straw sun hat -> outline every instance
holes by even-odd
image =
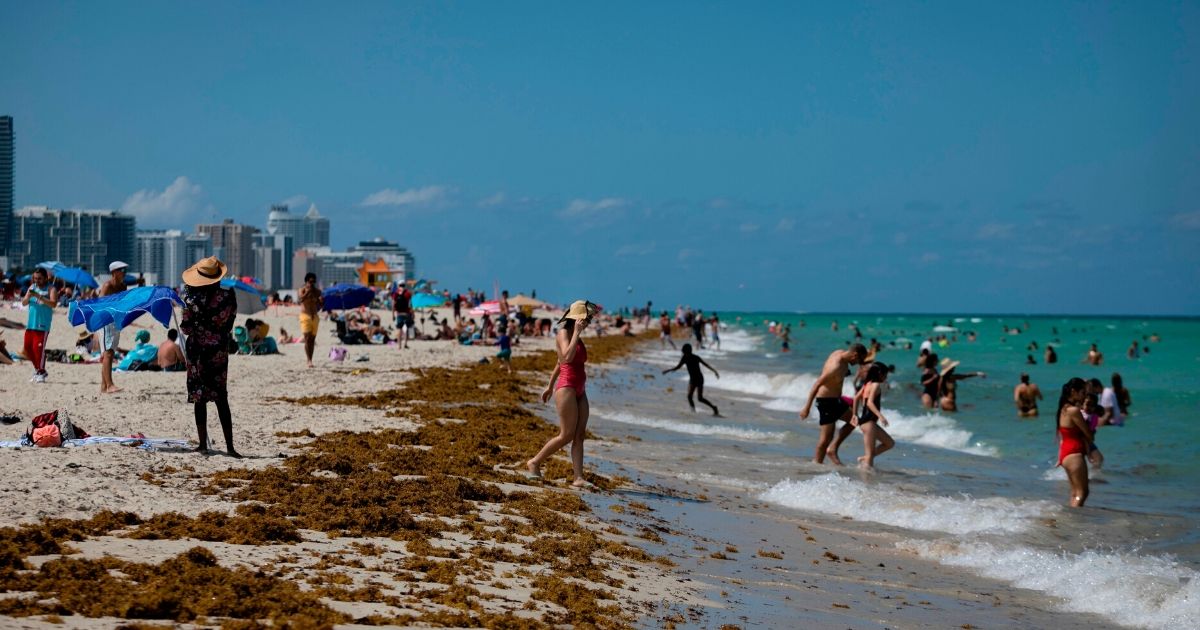
[[[573,302],[558,322],[568,319],[580,320],[593,318],[600,309],[597,305],[586,300],[578,300]]]
[[[215,256],[212,256],[201,260],[182,273],[182,279],[186,285],[194,287],[202,287],[218,283],[225,275],[228,267]]]

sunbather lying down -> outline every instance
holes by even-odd
[[[3,336],[4,332],[0,331],[0,363],[12,365],[14,363],[8,352]]]

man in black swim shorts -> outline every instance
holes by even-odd
[[[831,353],[824,364],[821,374],[811,388],[807,402],[799,415],[802,420],[807,419],[811,412],[812,404],[816,402],[819,414],[820,435],[815,451],[813,461],[817,463],[823,463],[826,456],[836,465],[842,465],[837,455],[837,446],[856,428],[849,423],[852,410],[851,405],[841,398],[845,379],[850,372],[850,366],[860,364],[868,354],[864,345],[855,343],[846,350],[836,350]],[[839,419],[847,423],[840,430],[841,434],[835,445],[835,424]]]

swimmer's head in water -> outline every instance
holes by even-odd
[[[692,354],[693,349],[690,343],[684,343],[681,348],[683,354],[688,355]]]
[[[1030,382],[1030,376],[1026,373],[1022,373],[1020,376],[1020,382],[1025,384],[1029,384]]]

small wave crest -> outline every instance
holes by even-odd
[[[921,415],[909,416],[894,410],[886,409],[884,414],[890,423],[886,430],[896,439],[908,442],[983,456],[996,457],[1000,454],[995,447],[975,441],[972,433],[960,427],[955,420],[941,414],[929,413]]]
[[[1033,519],[1058,509],[1048,501],[1018,501],[1002,498],[975,499],[967,495],[952,497],[922,494],[879,484],[865,484],[834,473],[827,474],[801,481],[784,480],[758,495],[758,499],[790,508],[821,512],[910,529],[965,534],[988,532],[1020,532],[1030,528]]]
[[[759,482],[740,479],[723,475],[715,475],[707,473],[678,473],[678,478],[688,481],[704,484],[718,486],[735,488],[748,491],[761,491],[767,488],[767,484]]]
[[[987,577],[1007,581],[1018,587],[1041,591],[1063,599],[1062,607],[1067,611],[1097,613],[1121,624],[1147,628],[1175,628],[1190,627],[1200,615],[1200,573],[1179,565],[1173,558],[1093,551],[1074,554],[1039,550],[1023,546],[1005,548],[986,543],[952,543],[944,541],[903,541],[897,547],[950,566],[968,567]]]
[[[666,419],[648,417],[625,412],[616,412],[612,413],[593,413],[597,417],[624,424],[634,425],[692,435],[722,437],[748,441],[782,441],[786,436],[786,432],[765,431],[757,429],[717,424],[705,424]]]

